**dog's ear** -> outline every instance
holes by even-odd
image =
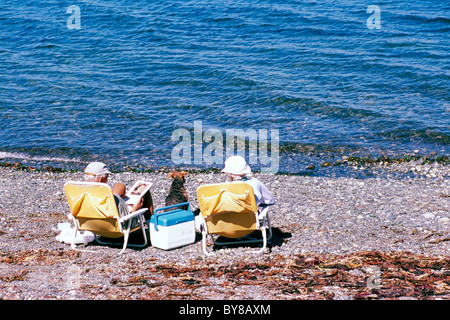
[[[173,172],[170,172],[167,177],[168,178],[172,178],[173,176]]]

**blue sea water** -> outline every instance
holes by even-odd
[[[195,122],[201,122],[203,133],[210,129],[222,131],[224,138],[228,129],[263,130],[279,133],[279,172],[302,172],[308,164],[339,159],[343,156],[378,157],[384,155],[392,157],[413,154],[450,155],[450,3],[446,1],[416,0],[406,1],[374,1],[212,0],[171,0],[167,1],[121,0],[62,1],[54,0],[0,0],[0,156],[3,160],[13,158],[38,162],[50,161],[83,167],[87,161],[100,160],[117,167],[140,167],[155,168],[175,166],[172,152],[179,142],[171,136],[181,128],[192,134],[193,151]],[[196,163],[192,160],[188,167],[221,167],[221,164]],[[67,9],[73,5],[79,8],[79,16]],[[379,16],[367,8],[377,4]]]

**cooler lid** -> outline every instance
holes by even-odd
[[[156,225],[163,226],[171,226],[190,221],[194,220],[194,214],[190,211],[180,209],[176,209],[168,212],[158,213],[151,216],[150,222]]]

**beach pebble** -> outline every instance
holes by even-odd
[[[450,218],[446,217],[443,217],[439,219],[439,222],[442,224],[448,224],[450,222]]]
[[[422,216],[427,219],[433,219],[435,216],[433,213],[429,212],[422,215]]]

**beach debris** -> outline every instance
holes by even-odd
[[[34,249],[32,250],[23,250],[8,254],[4,253],[0,253],[0,263],[19,265],[27,264],[46,265],[54,265],[58,263],[70,261],[75,259],[81,255],[80,251],[59,249],[58,250],[40,249]]]
[[[325,299],[348,300],[361,299],[365,300],[380,299],[433,299],[450,297],[450,257],[442,256],[431,257],[405,252],[384,253],[376,251],[364,251],[343,255],[336,255],[311,253],[295,255],[288,258],[279,255],[267,261],[249,262],[236,262],[230,265],[216,265],[210,260],[192,260],[190,264],[163,263],[153,260],[143,264],[130,260],[121,267],[109,270],[109,256],[103,261],[97,261],[95,266],[83,267],[83,259],[78,259],[81,255],[79,251],[55,250],[29,250],[10,254],[0,255],[0,263],[28,267],[8,274],[0,274],[0,282],[10,283],[24,280],[31,271],[33,265],[51,265],[55,266],[76,260],[80,270],[88,274],[101,273],[108,280],[108,285],[80,283],[77,293],[81,299],[101,299],[197,299],[231,297],[239,292],[256,295],[261,294],[267,299]]]
[[[448,298],[450,291],[450,257],[428,257],[405,252],[388,254],[375,251],[364,251],[346,255],[330,255],[314,254],[298,255],[289,261],[281,256],[266,262],[246,263],[242,262],[227,266],[203,265],[194,260],[190,266],[179,266],[172,264],[159,264],[149,268],[144,272],[126,279],[118,277],[111,279],[112,288],[121,289],[139,286],[143,293],[142,298],[175,299],[204,299],[202,292],[207,291],[214,297],[222,294],[233,295],[236,289],[251,290],[255,288],[269,292],[278,299],[393,299],[400,298],[429,299],[444,296]],[[153,291],[156,286],[159,291]]]

